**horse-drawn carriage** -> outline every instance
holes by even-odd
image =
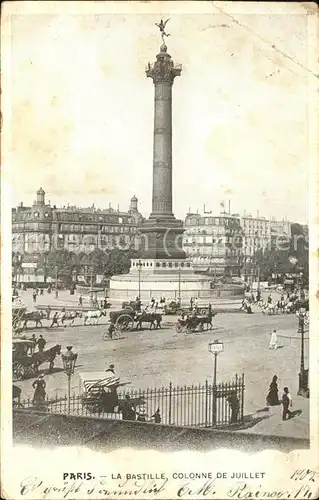
[[[129,405],[135,408],[146,403],[142,398],[131,398],[121,399],[117,393],[118,388],[129,384],[131,382],[121,382],[119,377],[109,372],[86,372],[79,374],[80,382],[80,389],[82,405],[88,413],[99,414],[104,413],[108,414],[109,418],[114,418],[118,419],[122,417],[125,418],[125,406],[129,406],[127,400],[129,399]]]
[[[212,329],[212,319],[217,313],[209,312],[206,314],[200,314],[195,312],[191,314],[184,314],[176,321],[175,328],[178,333],[183,332],[188,333],[192,333],[196,331],[204,331],[206,326],[206,330]]]
[[[37,375],[39,367],[42,363],[49,362],[49,370],[52,371],[54,366],[54,360],[57,355],[61,354],[61,345],[57,345],[47,350],[35,352],[35,342],[27,339],[17,339],[12,341],[12,373],[13,381],[19,380]]]
[[[161,328],[162,314],[156,312],[151,310],[146,312],[145,310],[138,312],[128,308],[115,311],[111,311],[109,315],[110,319],[109,327],[107,331],[103,335],[104,340],[114,339],[119,338],[120,334],[124,332],[132,331],[133,329],[137,330],[141,330],[143,327],[143,323],[149,323],[150,329],[155,328],[153,329]]]

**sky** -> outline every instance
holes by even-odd
[[[27,205],[34,201],[36,189],[42,186],[52,204],[106,207],[111,205],[125,211],[133,194],[139,198],[139,210],[146,216],[151,212],[152,186],[153,110],[154,87],[151,79],[145,76],[145,66],[156,58],[161,42],[156,22],[162,17],[171,17],[166,29],[171,35],[166,42],[173,60],[183,65],[182,75],[175,79],[173,90],[173,210],[177,218],[184,218],[187,210],[203,212],[203,205],[214,213],[219,213],[221,202],[230,200],[231,212],[256,214],[305,223],[308,219],[307,201],[309,157],[308,130],[309,93],[306,88],[310,79],[307,18],[300,6],[278,4],[267,8],[231,5],[217,2],[191,13],[189,8],[183,12],[167,2],[165,12],[150,10],[146,4],[132,14],[115,5],[117,15],[106,13],[106,7],[98,9],[87,1],[85,11],[64,8],[60,1],[58,13],[19,13],[11,16],[10,82],[12,103],[10,120],[12,144],[10,167],[13,206],[22,201]]]

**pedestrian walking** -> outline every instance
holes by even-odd
[[[58,323],[58,312],[55,312],[53,317],[52,320],[50,327],[51,328],[55,325],[59,326]]]
[[[239,411],[239,400],[235,391],[233,391],[227,398],[231,411],[231,423],[237,423]]]
[[[274,375],[269,387],[269,391],[266,399],[266,403],[268,406],[272,406],[280,404],[280,402],[278,396],[278,386],[277,382],[278,378],[277,375]]]
[[[273,295],[269,294],[267,301],[268,304],[272,304],[272,296]]]
[[[44,348],[46,344],[46,340],[44,339],[42,335],[40,335],[38,340],[37,343],[39,352],[43,352]]]
[[[61,312],[58,315],[57,322],[58,326],[63,326],[66,314],[65,308],[62,308]]]
[[[270,342],[269,345],[269,349],[274,349],[276,350],[278,346],[277,341],[277,333],[275,329],[274,329],[271,334]]]
[[[284,390],[281,401],[283,406],[283,409],[282,420],[286,420],[286,419],[287,414],[289,419],[290,419],[292,415],[292,413],[289,409],[292,405],[292,400],[288,387],[284,387],[283,392]]]
[[[33,382],[32,386],[34,390],[34,394],[32,402],[34,406],[35,406],[44,402],[45,400],[46,393],[45,389],[46,387],[46,383],[44,379],[44,375],[40,374],[38,378]]]
[[[33,302],[36,303],[37,295],[36,290],[34,290],[32,295],[33,297]]]
[[[47,315],[46,319],[48,320],[50,319],[51,307],[50,305],[49,305],[46,310]]]
[[[83,299],[83,297],[81,293],[78,300],[78,306],[81,307],[82,307]]]

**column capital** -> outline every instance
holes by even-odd
[[[156,57],[158,59],[152,64],[148,63],[148,67],[146,69],[146,76],[152,78],[155,85],[159,83],[165,83],[163,84],[173,85],[174,78],[181,75],[182,65],[178,64],[174,65],[174,63],[170,55],[166,52],[161,51]]]

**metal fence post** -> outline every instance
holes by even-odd
[[[172,382],[170,382],[169,385],[169,400],[168,417],[168,425],[171,425],[171,418],[172,396]]]
[[[213,386],[213,407],[212,416],[213,416],[212,420],[213,426],[216,426],[217,418],[217,387],[216,382]]]
[[[206,378],[205,385],[205,427],[209,426],[208,425],[208,382]]]
[[[244,379],[244,373],[242,373],[241,382],[241,421],[245,420],[244,419],[244,392],[245,388]]]

